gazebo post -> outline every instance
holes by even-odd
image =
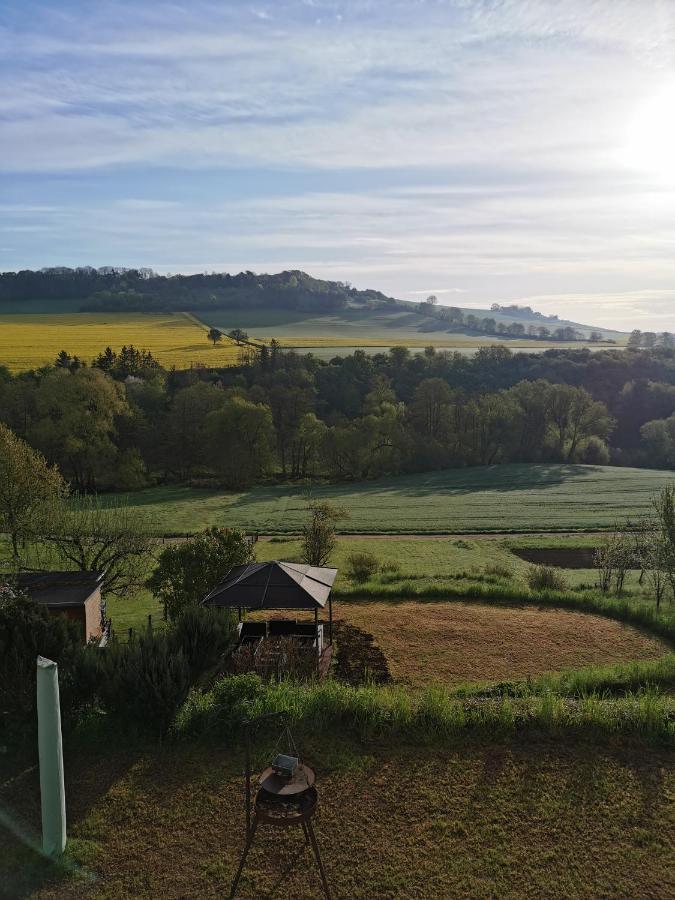
[[[320,669],[321,653],[319,650],[318,622],[318,608],[319,607],[315,606],[314,611],[314,615],[315,631],[317,647],[317,675],[321,674],[320,673]]]
[[[332,604],[332,598],[329,594],[329,640],[331,647],[333,642],[333,625]]]

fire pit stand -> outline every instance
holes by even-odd
[[[259,824],[283,828],[301,825],[306,843],[311,845],[318,867],[325,896],[330,900],[331,896],[316,837],[311,820],[317,810],[318,796],[315,786],[315,772],[299,759],[290,731],[286,727],[285,732],[296,756],[280,755],[263,771],[258,780],[258,788],[253,804],[251,804],[251,768],[250,735],[251,728],[258,720],[247,725],[246,748],[246,842],[231,889],[230,898],[234,898],[242,872]]]

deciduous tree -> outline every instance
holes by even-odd
[[[18,437],[4,424],[0,423],[0,530],[9,535],[12,552],[12,559],[15,566],[19,565],[20,551],[27,541],[35,538],[51,523],[66,492],[65,483],[57,468],[49,465],[43,456]]]
[[[346,518],[346,511],[327,501],[316,501],[309,504],[309,522],[303,527],[302,558],[308,564],[314,566],[324,566],[329,561],[330,557],[336,546],[336,523],[342,519]]]
[[[253,559],[252,547],[241,531],[219,528],[211,528],[185,541],[166,547],[159,556],[158,563],[147,584],[153,593],[164,605],[166,616],[173,621],[188,606],[199,604],[204,598],[227,574],[233,566],[246,564]]]

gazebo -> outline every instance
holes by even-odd
[[[237,609],[239,622],[239,643],[237,649],[248,649],[252,664],[265,656],[265,647],[285,639],[293,639],[299,644],[316,648],[317,669],[326,668],[332,655],[333,635],[333,622],[331,591],[338,569],[277,561],[270,561],[233,567],[222,582],[207,595],[202,602],[206,606]],[[242,612],[259,610],[306,610],[314,612],[314,623],[287,619],[274,619],[266,621],[242,621]],[[318,618],[320,611],[328,606],[328,640],[324,641],[324,627]]]

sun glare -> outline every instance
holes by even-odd
[[[628,136],[623,157],[625,164],[652,177],[657,182],[675,184],[675,80],[650,97],[638,111],[630,123]]]

